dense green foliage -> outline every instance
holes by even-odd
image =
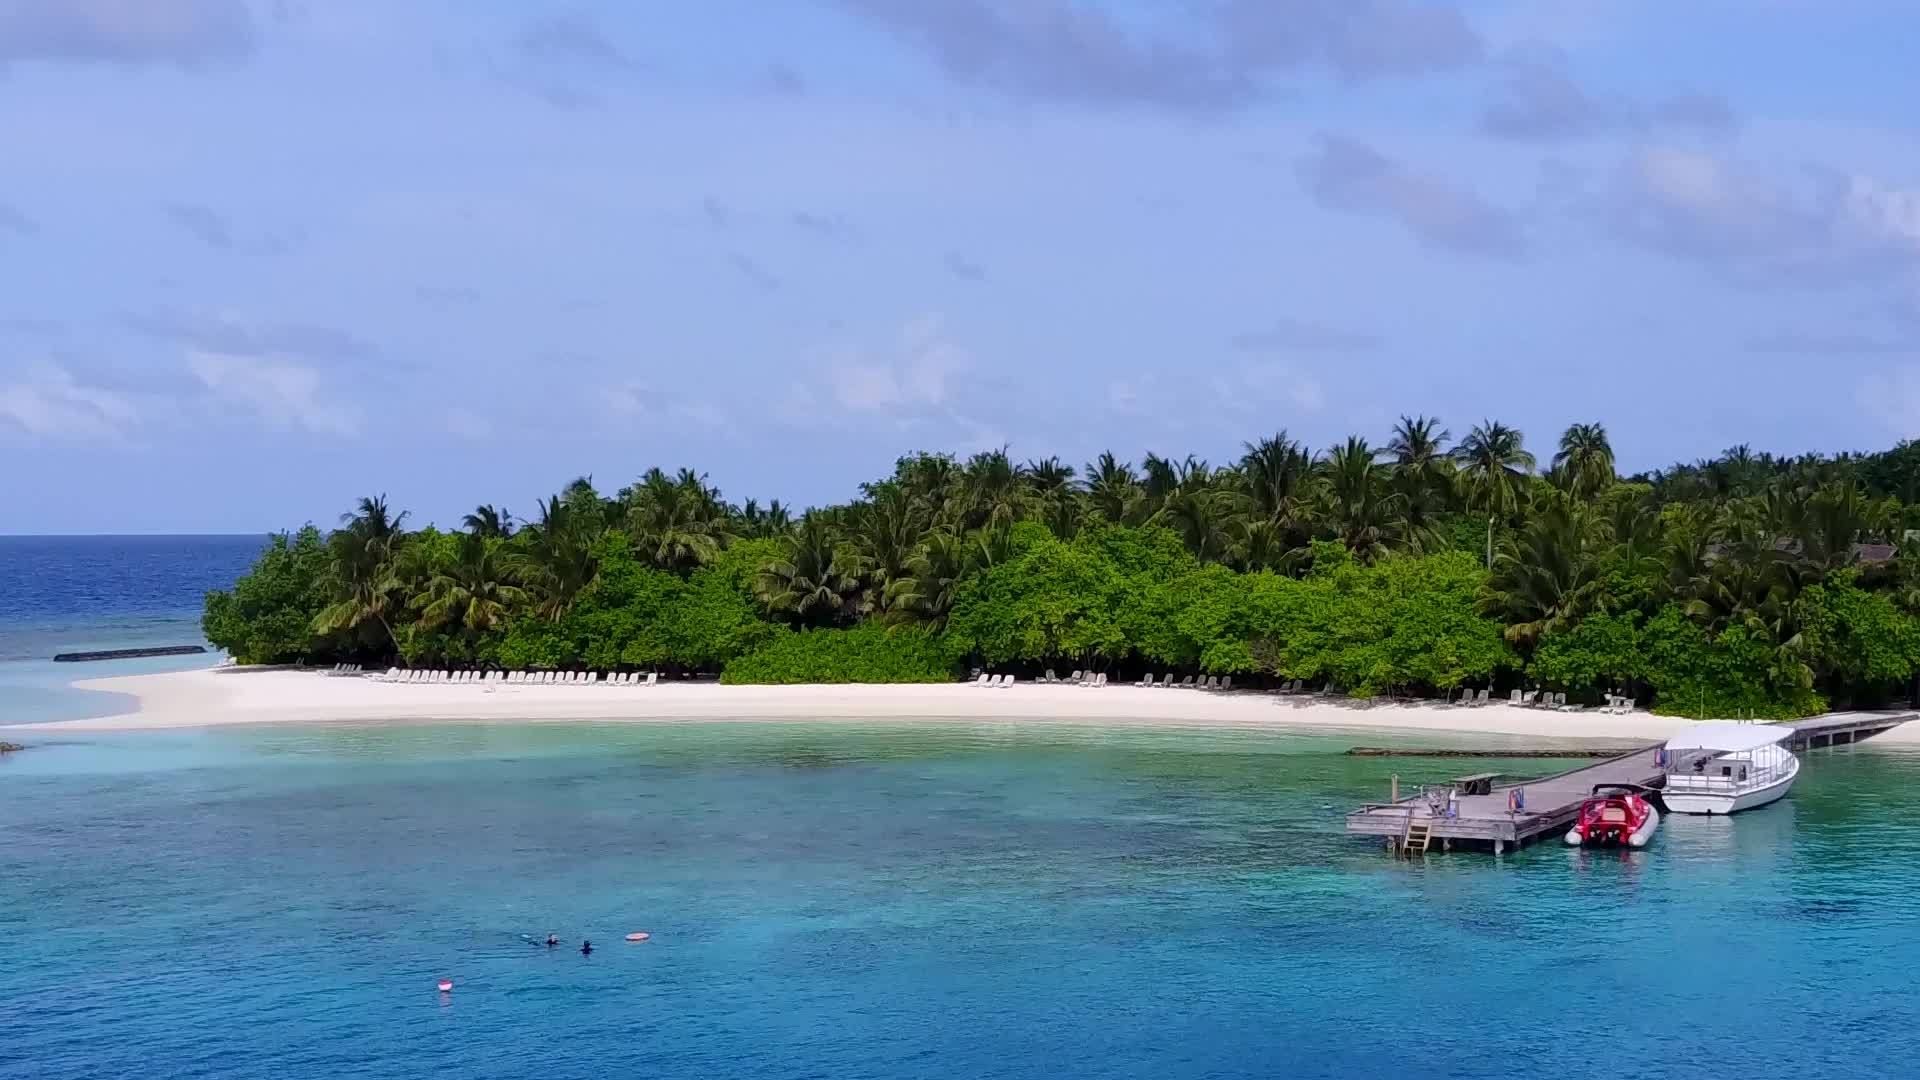
[[[323,654],[339,645],[330,636],[316,633],[315,621],[328,604],[335,588],[334,565],[318,531],[309,526],[295,534],[276,534],[248,572],[230,592],[209,593],[201,623],[206,639],[227,650],[237,662],[253,664],[288,663]]]
[[[937,634],[919,627],[888,628],[872,622],[849,628],[819,628],[778,632],[768,644],[727,664],[721,681],[731,684],[888,683],[952,682],[956,674],[956,660],[948,644]]]
[[[206,634],[244,662],[314,661],[716,672],[729,682],[944,681],[977,666],[1036,674],[1045,668],[1230,673],[1247,682],[1297,679],[1353,695],[1449,693],[1463,687],[1539,687],[1590,702],[1614,690],[1687,715],[1796,715],[1834,705],[1875,703],[1910,692],[1920,658],[1920,544],[1907,539],[1920,514],[1920,445],[1868,456],[1778,458],[1737,447],[1714,459],[1622,480],[1599,424],[1569,427],[1543,470],[1520,430],[1484,422],[1459,440],[1426,417],[1402,419],[1381,449],[1356,436],[1317,454],[1282,434],[1252,444],[1228,467],[1148,456],[1138,469],[1108,453],[1079,470],[1052,459],[1017,464],[1005,453],[909,456],[852,502],[793,515],[778,503],[731,505],[699,473],[651,471],[610,497],[578,479],[523,521],[490,504],[465,517],[462,531],[413,530],[379,498],[366,499],[328,535],[310,529],[276,538],[234,590],[208,595]]]

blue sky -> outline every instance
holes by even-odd
[[[1277,428],[1322,447],[1353,431],[1380,439],[1401,412],[1437,413],[1457,434],[1485,416],[1519,426],[1542,457],[1569,421],[1603,420],[1627,470],[1709,455],[1737,441],[1782,452],[1877,448],[1920,432],[1920,80],[1905,49],[1920,33],[1911,5],[1865,0],[1166,0],[814,0],[532,4],[444,0],[0,0],[0,532],[247,531],[329,521],[359,494],[376,492],[444,524],[483,500],[522,510],[582,472],[611,491],[653,464],[702,468],[732,498],[840,501],[906,451],[1009,446],[1017,457],[1193,453],[1220,462]]]

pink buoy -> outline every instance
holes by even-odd
[[[626,935],[625,940],[629,942],[644,942],[650,940],[650,934],[646,932],[634,932]]]
[[[438,991],[444,994],[452,992],[453,984],[452,980],[443,978],[438,981],[437,985]]]

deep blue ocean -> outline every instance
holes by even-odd
[[[205,592],[230,587],[266,545],[265,536],[106,536],[52,537],[0,536],[0,725],[111,714],[123,704],[114,695],[74,690],[67,685],[74,680],[205,666],[220,660],[219,654],[76,664],[55,664],[50,659],[57,652],[205,643],[199,626]]]
[[[0,762],[0,1077],[551,1078],[1292,1078],[1884,1077],[1909,1075],[1920,1041],[1920,754],[1875,744],[1812,753],[1789,800],[1733,819],[1670,819],[1647,851],[1435,855],[1410,865],[1339,833],[1342,809],[1384,793],[1392,772],[1415,784],[1459,773],[1457,760],[1352,758],[1340,734],[1109,731],[1002,722],[927,726],[793,724],[325,726],[125,734],[11,733],[29,748]],[[1548,771],[1556,762],[1493,762],[1485,767]]]

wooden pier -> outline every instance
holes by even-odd
[[[1446,815],[1445,788],[1418,791],[1396,801],[1363,806],[1347,815],[1345,829],[1349,835],[1382,837],[1394,849],[1419,855],[1437,845],[1445,850],[1460,846],[1499,852],[1560,834],[1574,822],[1581,805],[1597,784],[1626,784],[1655,787],[1663,783],[1666,770],[1655,761],[1661,743],[1651,743],[1594,764],[1537,779],[1494,786],[1486,794],[1456,794],[1452,801],[1454,815]],[[1794,731],[1785,744],[1796,750],[1854,743],[1920,717],[1917,713],[1838,713],[1778,726]]]

